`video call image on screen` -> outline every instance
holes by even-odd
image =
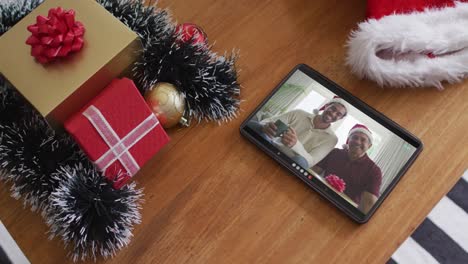
[[[344,199],[364,213],[367,213],[414,153],[416,148],[347,102],[337,96],[298,69],[276,92],[248,122],[247,126],[270,145],[288,157],[293,166],[308,172],[309,180],[315,178],[327,185]]]

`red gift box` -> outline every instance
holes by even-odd
[[[135,86],[132,80],[125,78],[114,80],[96,97],[78,113],[74,115],[65,122],[65,128],[72,136],[88,156],[104,174],[107,178],[114,181],[114,188],[119,189],[156,153],[168,142],[169,138],[156,117],[152,112]]]

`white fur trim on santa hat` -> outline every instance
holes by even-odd
[[[341,104],[346,110],[347,112],[348,110],[348,106],[346,101],[341,98],[334,98],[330,100],[328,104],[335,103]]]
[[[331,104],[332,103],[338,103],[342,105],[346,110],[346,115],[349,110],[348,109],[348,105],[346,101],[341,98],[333,98],[330,100],[325,104],[321,107],[321,108]],[[320,111],[323,111],[319,109],[313,109],[313,113],[316,115],[318,115]]]
[[[447,81],[451,83],[458,82],[468,76],[468,3],[455,2],[455,7],[448,7],[440,9],[427,9],[423,12],[418,12],[407,14],[397,14],[386,16],[378,20],[370,19],[359,24],[359,28],[351,33],[348,43],[348,51],[347,64],[351,66],[352,71],[360,77],[372,79],[382,86],[413,86],[417,87],[432,86],[442,89],[441,81]],[[384,59],[376,54],[385,50],[391,50],[399,54],[415,53],[412,58],[403,60],[393,59]],[[430,59],[426,54],[431,52],[435,57]]]
[[[353,129],[352,129],[349,131],[348,138],[351,137],[352,134],[359,132],[363,133],[368,137],[371,144],[372,144],[373,140],[373,138],[372,133],[368,130],[364,128],[358,127]]]

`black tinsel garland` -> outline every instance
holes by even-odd
[[[13,87],[0,75],[0,125],[7,125],[18,121],[19,120],[26,120],[30,119],[34,117],[34,110],[27,104]]]
[[[133,183],[118,190],[112,189],[112,183],[107,181],[72,141],[69,136],[56,134],[48,128],[45,122],[33,108],[0,75],[0,179],[11,183],[12,196],[23,199],[25,204],[41,211],[50,227],[50,235],[60,237],[72,247],[71,256],[75,260],[99,256],[112,256],[129,242],[133,225],[140,222],[139,203],[142,193]],[[236,53],[226,56],[219,56],[210,50],[210,47],[194,45],[180,41],[175,31],[175,25],[169,13],[153,5],[145,6],[143,0],[95,0],[140,36],[144,48],[142,57],[133,67],[134,80],[142,93],[150,89],[153,84],[163,81],[173,83],[185,98],[191,114],[199,120],[224,121],[234,118],[239,106],[239,86],[235,67]],[[44,0],[17,0],[15,1],[0,2],[0,36],[41,3]]]
[[[72,139],[66,134],[57,135],[47,124],[45,120],[18,94],[4,78],[0,77],[0,169],[5,172],[0,177],[8,182],[12,183],[12,196],[18,199],[22,197],[25,205],[30,205],[32,210],[43,209],[47,206],[50,193],[58,186],[58,182],[51,177],[52,173],[62,166],[75,163],[87,159]]]
[[[137,0],[138,1],[120,0],[97,0],[102,6],[122,22],[139,35],[143,42],[153,39],[164,39],[172,35],[175,27],[173,23],[170,15],[167,10],[158,9],[157,7],[151,4],[149,6],[145,5],[143,1]]]
[[[141,87],[148,89],[157,82],[168,82],[174,84],[179,90],[185,98],[191,114],[200,121],[204,119],[211,121],[227,121],[235,116],[239,105],[239,101],[238,97],[240,92],[234,63],[235,57],[227,58],[218,56],[207,48],[199,45],[194,45],[179,41],[180,37],[174,34],[164,39],[154,39],[147,43],[142,59],[136,63],[134,70],[135,77],[141,83]]]
[[[64,136],[58,137],[48,127],[44,120],[38,117],[32,118],[8,125],[0,125],[0,129],[2,133],[0,145],[0,164],[3,169],[9,171],[6,180],[12,183],[11,191],[13,197],[18,198],[22,197],[24,201],[25,205],[30,205],[32,210],[43,209],[48,206],[48,198],[51,192],[58,186],[59,180],[51,177],[52,173],[62,166],[74,163],[85,158],[69,137]]]
[[[20,20],[38,6],[43,0],[17,0],[13,1],[7,1],[3,3],[0,3],[0,36],[8,30],[13,26]]]
[[[51,236],[60,236],[67,244],[71,244],[73,248],[71,254],[73,260],[84,260],[88,257],[94,258],[99,255],[106,257],[112,256],[119,250],[129,244],[132,233],[133,226],[141,222],[140,209],[140,202],[143,192],[137,188],[134,182],[116,190],[112,187],[112,183],[108,181],[99,173],[95,169],[84,166],[79,163],[71,167],[64,167],[52,175],[61,183],[49,197],[50,205],[46,212],[47,223],[50,227]]]
[[[214,121],[227,121],[235,117],[239,106],[240,85],[237,80],[237,71],[235,67],[236,54],[234,53],[229,56],[219,56],[206,47],[180,41],[181,37],[176,34],[174,23],[166,10],[158,9],[154,6],[145,6],[142,1],[135,1],[123,0],[119,1],[111,0],[98,0],[105,8],[140,36],[143,46],[143,56],[135,65],[133,72],[135,80],[142,93],[147,92],[156,82],[168,82],[174,84],[185,98],[191,115],[199,121],[203,120]]]

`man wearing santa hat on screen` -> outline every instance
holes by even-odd
[[[382,180],[382,176],[381,169],[370,159],[366,153],[368,149],[372,146],[373,137],[369,129],[365,125],[357,124],[348,132],[347,146],[343,149],[334,149],[312,169],[325,176],[333,174],[344,180],[346,185],[344,193],[359,205],[359,209],[365,213],[370,209],[377,200],[380,195],[380,188]]]
[[[363,78],[368,78],[375,81],[382,86],[390,86],[403,87],[407,86],[418,87],[435,86],[442,90],[442,81],[453,83],[460,81],[468,76],[468,33],[466,29],[468,24],[468,1],[440,0],[367,0],[367,20],[358,24],[358,28],[351,33],[348,43],[348,51],[347,62],[351,67],[352,72]]]
[[[265,119],[260,122],[251,121],[247,124],[266,140],[271,143],[295,162],[295,163],[304,168],[310,168],[322,159],[334,148],[338,141],[337,137],[331,128],[331,124],[344,118],[347,113],[347,103],[341,98],[335,96],[321,108],[312,114],[299,109],[293,110],[280,115]],[[281,136],[277,138],[277,127],[274,122],[281,120],[284,124],[288,126],[288,130]]]

